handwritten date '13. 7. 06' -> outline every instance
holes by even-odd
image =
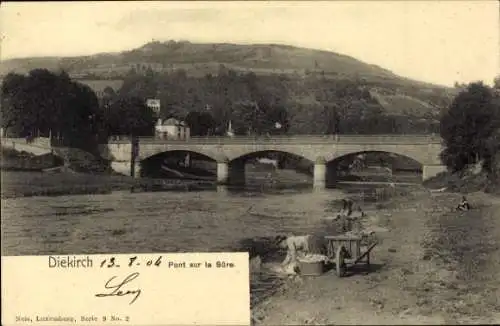
[[[103,268],[120,267],[117,260],[116,261],[115,257],[110,257],[112,258],[102,260],[99,267]],[[160,266],[162,263],[162,256],[159,256],[155,259],[150,259],[146,261],[145,265],[148,266]],[[140,262],[137,258],[139,257],[135,256],[134,256],[129,258],[127,263],[126,266],[128,267],[139,266]]]
[[[137,271],[125,277],[122,281],[115,281],[116,276],[111,277],[104,286],[105,289],[110,290],[106,293],[101,293],[95,294],[96,297],[129,296],[133,296],[130,304],[134,303],[139,297],[141,293],[141,289],[131,289],[126,287],[131,285],[129,284],[140,275]]]

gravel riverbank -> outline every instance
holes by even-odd
[[[373,250],[371,270],[368,274],[362,271],[351,276],[339,279],[331,271],[319,277],[307,278],[297,277],[287,280],[278,292],[255,307],[253,311],[254,324],[276,325],[297,324],[408,324],[491,323],[500,322],[500,307],[499,303],[500,273],[499,245],[500,233],[500,199],[481,193],[470,194],[469,200],[474,208],[468,212],[452,212],[451,208],[456,206],[460,198],[458,194],[441,193],[436,195],[428,193],[414,197],[393,199],[388,205],[378,205],[378,210],[371,212],[371,223],[387,231],[378,233],[379,245]]]

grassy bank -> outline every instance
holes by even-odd
[[[25,152],[20,152],[13,149],[5,148],[0,148],[1,157],[0,168],[6,171],[41,171],[44,169],[53,167],[63,165],[63,160],[51,154],[42,155],[38,156]]]
[[[456,172],[457,173],[445,172],[441,173],[423,183],[424,186],[431,189],[445,189],[450,192],[467,193],[482,191],[494,194],[500,194],[500,175],[496,175],[482,171],[477,173],[471,170]]]
[[[429,214],[427,221],[427,231],[421,244],[424,249],[423,260],[431,262],[436,272],[421,281],[419,287],[420,291],[415,291],[422,305],[423,312],[428,314],[435,313],[438,308],[447,315],[450,322],[465,322],[470,323],[499,321],[500,306],[498,305],[500,265],[499,255],[500,247],[498,242],[500,231],[499,215],[500,202],[498,198],[481,193],[470,194],[470,200],[473,206],[471,211],[461,213],[449,211],[438,214]],[[443,194],[435,198],[436,203],[448,203],[454,196],[450,194]]]
[[[36,196],[50,196],[88,194],[104,194],[119,190],[148,191],[188,190],[206,187],[211,182],[196,180],[169,180],[154,178],[142,178],[138,179],[127,176],[115,174],[107,167],[105,162],[84,151],[65,148],[59,150],[67,159],[68,166],[64,167],[64,160],[57,156],[50,154],[39,156],[6,148],[1,148],[1,175],[2,179],[1,198],[6,198]]]

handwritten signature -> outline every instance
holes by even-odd
[[[95,294],[96,297],[125,296],[128,295],[135,295],[132,300],[129,304],[133,303],[137,300],[141,293],[141,289],[131,290],[127,290],[122,288],[128,283],[129,283],[135,279],[140,275],[138,272],[134,272],[126,277],[122,282],[115,285],[112,284],[112,281],[116,279],[116,276],[111,277],[106,283],[104,287],[107,289],[112,289],[112,291],[108,293],[103,293]]]

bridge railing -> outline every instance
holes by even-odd
[[[279,135],[275,136],[236,136],[232,137],[226,136],[196,136],[186,139],[162,139],[154,137],[138,137],[139,143],[146,144],[180,144],[184,143],[191,144],[246,144],[250,143],[263,144],[314,144],[337,143],[350,143],[354,144],[358,143],[367,144],[373,143],[374,144],[386,143],[391,144],[420,144],[441,143],[441,138],[436,135],[288,135]],[[109,143],[121,144],[130,143],[131,137],[114,137],[110,138]]]

